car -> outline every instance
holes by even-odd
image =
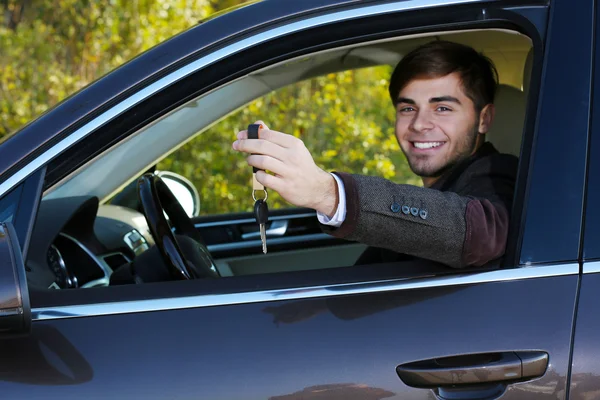
[[[3,398],[286,399],[589,399],[598,397],[600,369],[598,295],[600,291],[600,144],[597,63],[598,21],[596,0],[537,0],[509,1],[457,0],[268,0],[247,5],[203,22],[157,46],[86,87],[0,143],[0,327],[0,392]],[[267,230],[268,254],[262,254],[257,225],[252,213],[251,172],[241,156],[229,150],[234,135],[223,135],[211,129],[230,115],[242,112],[246,121],[277,105],[280,91],[319,80],[334,96],[323,108],[350,103],[357,113],[373,99],[363,91],[342,96],[335,77],[353,70],[372,83],[378,68],[389,68],[417,45],[442,38],[470,45],[494,60],[500,76],[496,121],[487,139],[502,151],[520,157],[507,249],[501,263],[478,268],[455,269],[419,258],[371,265],[354,265],[366,246],[334,238],[321,232],[313,210],[286,207],[272,192]],[[374,151],[373,162],[357,155],[349,168],[370,172],[389,162],[390,147]],[[346,156],[364,142],[357,131],[338,131],[340,140],[320,144],[325,148],[343,147]],[[324,116],[307,117],[316,128],[302,137],[309,147],[323,139]],[[181,149],[203,150],[194,162],[196,172],[176,168]],[[246,195],[230,196],[219,188],[228,179]],[[322,159],[342,162],[342,155],[324,152]],[[281,119],[296,127],[295,119],[284,109]],[[352,128],[357,121],[330,122]],[[211,205],[228,212],[210,213]],[[390,130],[373,130],[382,138]],[[384,79],[377,90],[386,90]]]

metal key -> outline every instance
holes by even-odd
[[[263,253],[267,254],[266,235],[266,224],[268,220],[268,208],[266,203],[268,195],[266,188],[256,179],[256,174],[260,169],[253,167],[252,188],[252,196],[255,201],[254,212],[256,220],[259,225],[261,239],[262,243]],[[248,126],[247,132],[248,134],[248,139],[259,139],[259,130],[264,128],[261,124],[252,124]],[[264,198],[260,199],[257,199],[256,192],[262,192],[264,193]]]
[[[268,208],[267,203],[262,199],[260,199],[255,201],[254,209],[254,213],[256,220],[259,225],[261,241],[262,241],[262,249],[264,254],[268,253],[267,252],[266,237],[266,224],[268,220]]]

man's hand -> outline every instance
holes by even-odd
[[[262,124],[264,129],[259,130],[259,139],[248,140],[247,130],[239,132],[237,136],[238,140],[233,143],[232,149],[247,153],[255,153],[248,156],[247,161],[250,166],[256,167],[262,170],[256,173],[257,180],[266,187],[276,191],[287,201],[299,207],[307,207],[332,217],[337,209],[338,201],[337,185],[332,175],[318,167],[302,141],[294,136],[268,129],[265,123],[257,120],[256,124]],[[275,175],[267,174],[264,170],[270,171]]]

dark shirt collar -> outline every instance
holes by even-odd
[[[490,142],[484,142],[475,153],[453,167],[442,175],[430,188],[442,191],[446,191],[473,162],[483,157],[499,153]]]

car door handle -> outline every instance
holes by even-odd
[[[272,222],[270,227],[265,231],[266,237],[280,237],[285,235],[287,231],[288,227],[288,220],[276,220]],[[251,232],[242,234],[242,240],[256,239],[260,239],[260,232],[259,231],[255,232]]]
[[[401,380],[408,386],[419,388],[436,388],[463,385],[476,385],[498,383],[509,383],[509,381],[521,381],[528,380],[543,376],[548,366],[548,354],[544,352],[530,351],[511,352],[476,354],[439,358],[404,364],[397,367],[397,372]]]

